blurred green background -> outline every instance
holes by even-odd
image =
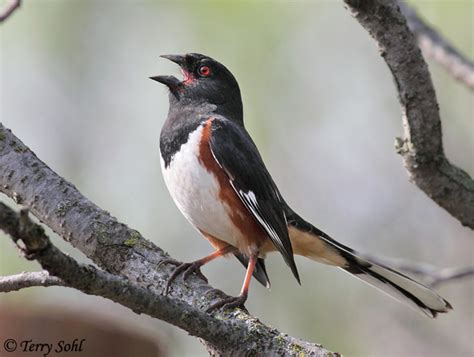
[[[303,216],[340,241],[360,251],[444,267],[464,266],[474,263],[473,234],[435,204],[409,181],[401,159],[394,150],[394,138],[402,135],[401,116],[390,72],[380,57],[373,41],[343,6],[342,1],[260,2],[214,1],[84,1],[24,0],[22,7],[0,27],[0,120],[28,145],[47,164],[78,187],[81,192],[178,259],[188,262],[211,252],[211,248],[180,215],[167,192],[159,168],[158,137],[168,109],[167,89],[148,79],[151,75],[179,73],[175,65],[157,57],[161,54],[193,52],[205,53],[224,63],[238,79],[243,95],[246,125],[260,149],[268,167],[288,202]],[[474,354],[474,281],[444,284],[438,291],[454,305],[454,311],[433,322],[336,269],[297,258],[303,286],[298,286],[280,256],[270,256],[267,264],[272,282],[271,292],[253,282],[247,308],[264,322],[294,336],[316,342],[348,356],[465,356]],[[0,312],[17,308],[30,311],[56,308],[89,316],[159,340],[169,356],[206,355],[204,347],[194,338],[176,328],[133,312],[109,301],[64,288],[35,288],[0,296]],[[474,105],[470,91],[428,60],[440,104],[446,153],[452,162],[474,175]],[[470,58],[474,58],[474,5],[473,1],[411,1],[421,14]],[[221,260],[202,269],[212,284],[230,294],[238,294],[245,272],[235,260]],[[39,268],[37,264],[21,258],[8,238],[0,234],[0,276]],[[85,257],[51,233],[56,245],[84,262]],[[17,208],[13,202],[0,195],[0,199]]]

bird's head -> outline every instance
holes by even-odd
[[[199,105],[208,104],[216,106],[215,112],[225,115],[233,115],[242,116],[242,104],[240,90],[237,82],[232,74],[224,65],[209,57],[201,54],[193,53],[189,53],[185,55],[162,55],[161,57],[165,58],[179,65],[183,76],[183,81],[171,75],[164,75],[149,77],[152,79],[166,85],[170,91],[170,105]]]

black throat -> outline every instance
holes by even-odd
[[[194,101],[190,101],[177,98],[174,94],[170,93],[170,106],[167,119],[162,128],[160,139],[160,149],[162,160],[163,158],[165,169],[169,166],[174,156],[188,140],[190,134],[212,116],[221,116],[233,121],[243,126],[243,113],[241,100],[226,103],[226,105],[217,105],[205,103],[197,103]]]

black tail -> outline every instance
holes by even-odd
[[[289,208],[287,214],[290,236],[295,253],[328,264],[337,266],[347,272],[382,291],[397,300],[410,306],[432,318],[436,317],[437,313],[444,313],[452,309],[451,304],[432,290],[409,277],[391,268],[369,260],[350,248],[339,243],[300,217]],[[299,249],[299,246],[304,246],[304,249]]]
[[[268,288],[270,288],[270,283],[269,278],[267,274],[265,266],[264,259],[260,258],[258,258],[253,274],[253,277],[257,279],[261,284]],[[239,261],[243,264],[245,268],[247,268],[249,260],[247,257],[240,253],[234,253],[234,254]]]
[[[427,287],[407,276],[389,267],[365,259],[351,252],[352,257],[347,267],[341,267],[346,271],[365,282],[373,286],[399,301],[421,311],[428,316],[432,318],[436,317],[437,313],[445,313],[452,309],[451,304],[435,292]]]

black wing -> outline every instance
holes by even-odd
[[[255,268],[253,272],[253,277],[257,279],[262,285],[268,288],[270,288],[270,281],[268,275],[266,271],[265,262],[263,258],[258,258],[257,261]],[[245,268],[247,268],[249,260],[249,258],[240,253],[234,253],[235,256]]]
[[[291,269],[296,279],[300,282],[298,272],[294,260],[293,253],[281,196],[276,186],[266,168],[253,141],[243,127],[224,118],[218,117],[212,120],[210,140],[210,149],[217,162],[226,173],[233,188],[246,207],[257,220],[282,255],[285,261]]]

